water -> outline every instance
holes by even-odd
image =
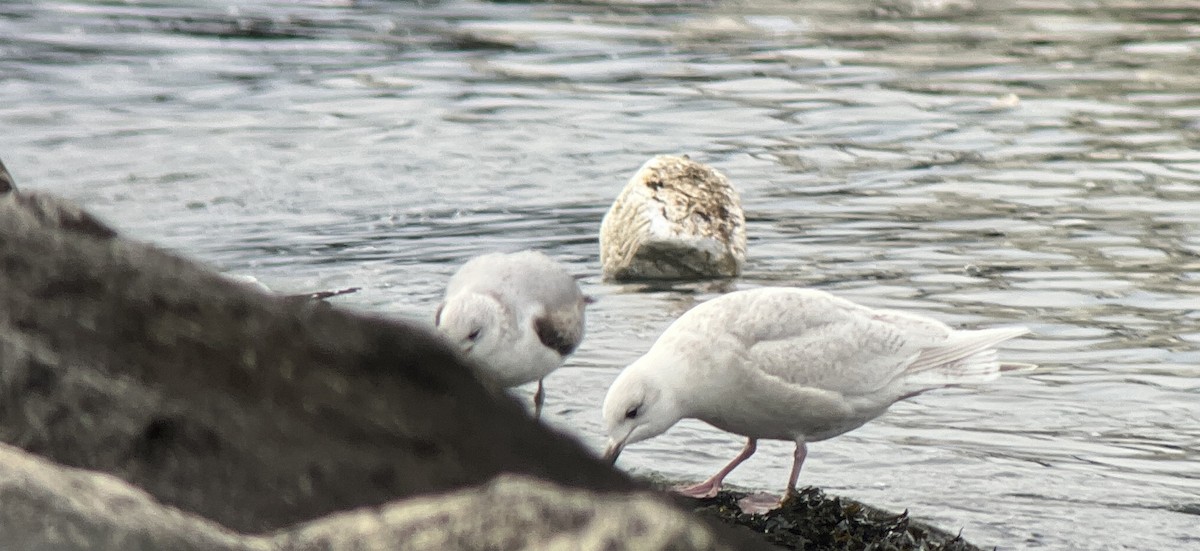
[[[894,2],[730,2],[615,0],[577,3],[320,1],[73,2],[8,0],[0,5],[0,152],[21,187],[71,196],[126,233],[291,292],[361,285],[362,292],[338,300],[356,309],[429,320],[446,278],[469,256],[496,249],[539,248],[567,262],[599,302],[590,311],[588,337],[578,354],[548,380],[547,420],[596,448],[602,444],[598,409],[608,382],[686,308],[730,289],[773,284],[820,287],[872,306],[901,308],[969,327],[1025,323],[1035,334],[1013,342],[1005,358],[1042,364],[1045,369],[978,388],[932,392],[902,404],[860,430],[813,446],[801,482],[913,515],[1000,549],[1179,549],[1200,547],[1200,137],[1200,15],[1188,3],[1019,1],[996,7],[964,1]],[[744,277],[730,284],[620,285],[600,281],[597,236],[600,218],[633,170],[657,153],[687,153],[724,171],[741,191],[749,220],[750,257]],[[741,448],[737,438],[687,421],[663,437],[628,448],[619,465],[688,479],[708,476]],[[788,474],[790,445],[767,442],[729,481],[741,486],[779,490]]]

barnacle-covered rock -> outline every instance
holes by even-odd
[[[739,196],[726,177],[713,168],[683,156],[664,156],[649,159],[631,178],[602,221],[600,236],[601,260],[605,277],[616,280],[702,279],[733,277],[739,275],[745,260],[746,248],[745,219]]]

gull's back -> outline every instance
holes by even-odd
[[[1002,366],[996,359],[994,345],[1027,332],[1025,328],[1003,328],[972,331],[955,330],[937,320],[906,313],[868,308],[819,290],[771,287],[729,293],[693,308],[668,329],[665,338],[683,340],[679,354],[703,355],[702,342],[719,342],[737,350],[741,368],[783,384],[837,393],[849,397],[886,393],[911,394],[933,387],[974,382],[996,376]]]
[[[536,251],[522,251],[514,253],[492,253],[475,257],[462,266],[450,280],[445,295],[447,299],[461,292],[470,292],[491,294],[507,306],[523,313],[535,314],[542,309],[547,312],[582,308],[584,297],[574,278],[558,263],[544,254]]]

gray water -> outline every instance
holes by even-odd
[[[590,309],[588,336],[578,353],[548,380],[547,421],[596,448],[602,445],[598,408],[609,382],[681,312],[724,291],[767,284],[824,288],[870,306],[902,308],[971,328],[1022,322],[1034,332],[1005,349],[1005,359],[1040,363],[1043,369],[976,388],[932,392],[903,403],[858,431],[812,446],[801,482],[915,516],[1000,549],[1200,549],[1200,41],[1200,8],[1192,3],[1015,1],[999,7],[962,0],[760,2],[605,0],[572,3],[226,0],[111,2],[5,0],[0,5],[0,155],[23,188],[65,194],[125,232],[287,292],[361,286],[363,291],[337,300],[351,308],[427,321],[449,276],[466,258],[486,251],[538,247],[567,263],[598,302]],[[597,230],[606,208],[638,165],[658,153],[686,153],[725,172],[742,193],[750,238],[747,272],[735,282],[658,286],[608,284],[599,279]],[[681,478],[707,477],[741,448],[736,437],[687,421],[660,438],[628,448],[619,466]],[[775,441],[730,477],[735,485],[778,491],[788,475],[791,446]]]

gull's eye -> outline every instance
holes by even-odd
[[[474,341],[479,337],[481,331],[482,330],[477,328],[470,332],[467,337],[469,340]]]
[[[633,419],[637,417],[639,413],[640,405],[630,408],[625,414],[625,419]]]

